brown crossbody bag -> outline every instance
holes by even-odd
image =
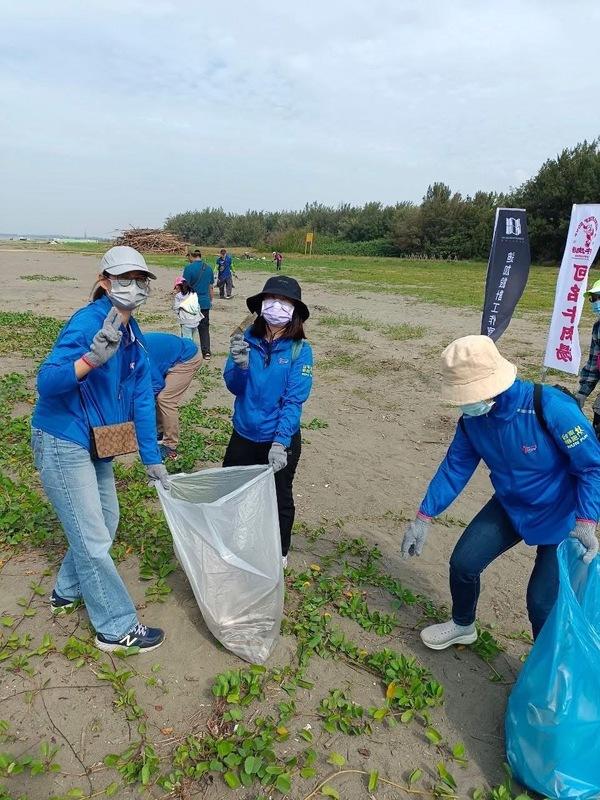
[[[99,426],[92,426],[89,418],[86,401],[89,399],[100,419],[101,417],[95,404],[88,392],[84,392],[83,387],[80,386],[81,401],[90,429],[90,454],[93,459],[104,459],[126,454],[137,452],[139,448],[133,421]]]

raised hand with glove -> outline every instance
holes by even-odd
[[[288,457],[287,449],[281,443],[274,442],[271,446],[268,455],[268,462],[275,472],[277,472],[287,467]]]
[[[584,563],[589,564],[597,554],[599,549],[599,542],[596,532],[597,522],[590,520],[577,519],[575,527],[573,531],[571,531],[570,536],[577,539],[585,547],[585,552],[582,558]]]
[[[148,479],[152,481],[159,481],[165,490],[170,490],[170,476],[164,464],[160,463],[161,464],[147,465],[145,467]]]
[[[414,520],[408,526],[405,532],[401,548],[402,557],[406,558],[414,556],[420,556],[429,533],[431,525],[431,518],[424,515],[419,512]]]
[[[109,312],[104,321],[102,328],[95,334],[90,347],[90,351],[82,357],[83,361],[91,367],[96,368],[104,364],[118,351],[122,337],[122,333],[120,327],[122,318],[120,313],[114,306]]]
[[[245,341],[243,333],[236,333],[231,337],[230,344],[230,350],[231,358],[237,366],[243,369],[247,369],[249,364],[249,345],[247,341]]]

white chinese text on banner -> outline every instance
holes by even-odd
[[[554,306],[543,366],[576,375],[579,371],[581,356],[578,327],[582,311],[589,270],[597,253],[600,242],[599,230],[600,204],[587,205],[573,205],[568,234],[557,282]]]

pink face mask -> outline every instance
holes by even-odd
[[[278,326],[285,326],[292,320],[294,309],[293,304],[286,301],[271,298],[263,300],[261,310],[261,314],[269,325]]]

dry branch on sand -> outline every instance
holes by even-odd
[[[142,228],[131,228],[122,232],[121,236],[117,238],[116,244],[130,246],[140,251],[182,255],[186,253],[189,248],[189,244],[177,238],[175,234],[160,229]]]

